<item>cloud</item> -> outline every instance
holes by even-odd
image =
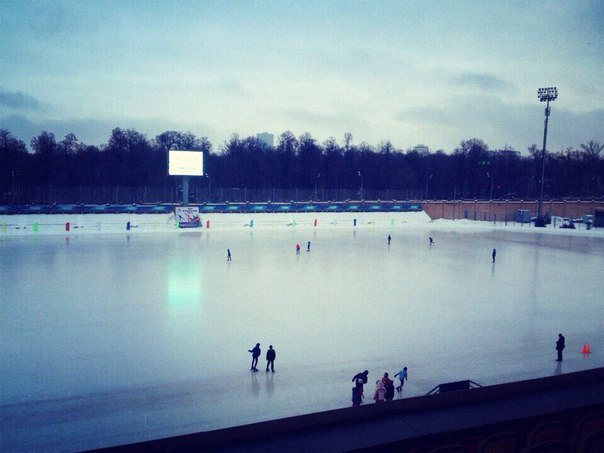
[[[484,90],[501,90],[508,91],[512,89],[513,85],[505,81],[494,75],[485,73],[464,73],[457,76],[452,79],[453,84],[460,86],[465,86],[477,88]]]
[[[458,143],[462,140],[475,137],[483,140],[492,149],[499,149],[508,144],[524,154],[531,144],[541,145],[543,137],[543,106],[539,104],[509,104],[501,101],[495,96],[453,97],[448,105],[417,107],[405,109],[395,115],[395,119],[408,129],[420,132],[426,132],[427,138],[421,140],[433,148],[442,146],[435,142],[442,141]],[[577,112],[559,108],[553,108],[549,121],[547,149],[554,152],[569,146],[576,147],[591,140],[601,141],[604,136],[604,110],[600,109],[584,112]],[[448,152],[453,150],[450,146],[444,150]]]
[[[0,87],[0,106],[19,111],[37,111],[42,110],[47,106],[34,97],[19,91],[15,92],[7,91]]]
[[[298,130],[296,133],[310,132],[316,139],[320,140],[325,139],[331,136],[339,137],[348,132],[362,131],[367,132],[371,127],[370,123],[361,115],[349,112],[336,112],[329,113],[313,111],[306,109],[285,109],[280,112],[287,119],[283,126],[286,130],[288,124],[296,124]]]

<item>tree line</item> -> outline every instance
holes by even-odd
[[[72,132],[59,141],[52,132],[44,131],[30,140],[29,146],[6,129],[0,129],[0,193],[5,203],[21,186],[148,187],[171,187],[178,183],[178,178],[168,176],[168,153],[169,149],[198,150],[204,152],[204,170],[212,187],[258,189],[302,189],[317,193],[321,190],[352,189],[362,194],[391,190],[407,191],[423,198],[436,199],[537,198],[541,189],[542,151],[532,144],[524,156],[514,149],[490,150],[487,144],[476,138],[463,140],[449,154],[443,151],[425,152],[416,149],[400,150],[387,140],[373,146],[366,143],[354,144],[352,134],[345,134],[341,143],[332,137],[320,144],[309,132],[297,137],[289,131],[283,132],[272,147],[255,137],[241,137],[235,133],[216,150],[206,137],[198,137],[190,132],[167,131],[151,139],[133,129],[114,128],[106,144],[98,146],[82,143]],[[601,197],[604,193],[604,160],[601,155],[604,145],[593,141],[545,154],[544,196],[549,198],[572,197]],[[193,184],[202,184],[199,178],[193,178]]]

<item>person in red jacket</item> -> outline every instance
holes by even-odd
[[[385,388],[385,392],[384,397],[386,401],[392,401],[394,397],[394,385],[393,381],[389,379],[389,375],[386,371],[382,379],[382,383],[383,383]]]

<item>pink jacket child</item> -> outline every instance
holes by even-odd
[[[384,384],[382,380],[378,380],[377,382],[376,380],[376,386],[374,394],[374,399],[376,403],[384,402],[385,400],[385,395],[386,389]]]

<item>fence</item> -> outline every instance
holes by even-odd
[[[0,196],[0,204],[61,204],[65,203],[102,204],[110,203],[114,204],[177,203],[182,200],[182,187],[176,184],[168,187],[128,187],[118,186],[114,187],[104,186],[99,187],[81,186],[27,186],[21,185]],[[323,202],[355,200],[412,200],[421,198],[421,191],[405,190],[388,190],[330,189],[321,188],[317,190],[305,189],[281,189],[275,188],[255,189],[234,187],[224,188],[201,187],[191,183],[189,187],[189,203],[258,202],[298,202],[319,201]]]

